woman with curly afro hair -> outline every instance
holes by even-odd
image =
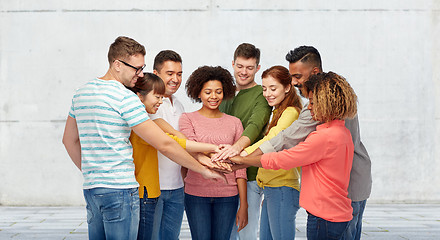
[[[192,239],[217,239],[221,240],[229,239],[235,219],[240,231],[247,223],[246,170],[242,169],[231,173],[225,174],[227,182],[214,181],[206,180],[199,174],[189,169],[185,178],[185,208],[191,233]],[[237,118],[220,112],[219,107],[223,99],[232,98],[235,93],[234,81],[230,73],[222,67],[201,66],[192,73],[186,83],[187,94],[193,101],[202,103],[202,107],[198,111],[182,114],[179,123],[180,131],[190,140],[218,145],[232,145],[240,138],[243,131],[241,121]],[[228,163],[212,162],[210,158],[202,154],[196,154],[196,159],[209,168],[228,168]],[[240,208],[237,212],[239,202],[240,200]]]

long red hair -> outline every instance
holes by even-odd
[[[302,102],[293,85],[292,84],[292,78],[287,68],[278,65],[270,68],[266,70],[262,73],[262,79],[270,76],[275,79],[286,88],[290,86],[290,90],[287,92],[285,97],[278,106],[267,129],[267,132],[273,127],[277,125],[279,119],[284,111],[288,107],[294,107],[299,113],[302,108]]]

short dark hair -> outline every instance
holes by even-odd
[[[153,69],[159,72],[162,68],[164,62],[169,61],[175,62],[182,63],[182,59],[180,55],[176,52],[172,50],[161,50],[156,56],[154,60]]]
[[[236,49],[234,53],[234,62],[237,58],[238,57],[242,57],[246,59],[255,58],[256,60],[256,64],[258,65],[260,61],[260,50],[253,45],[254,44],[246,43],[241,43]]]
[[[286,56],[286,60],[290,63],[295,63],[299,61],[303,62],[304,63],[309,63],[313,65],[314,67],[318,67],[321,72],[322,70],[322,64],[321,57],[317,49],[312,46],[301,46],[289,51]]]
[[[187,94],[193,101],[197,102],[201,102],[199,96],[205,83],[212,80],[217,80],[222,83],[223,91],[223,99],[228,99],[232,98],[235,94],[235,84],[232,76],[229,71],[219,66],[214,67],[210,66],[202,66],[195,70],[189,77],[187,81],[185,86]]]
[[[165,93],[165,85],[161,78],[155,74],[154,74],[150,72],[143,72],[144,76],[138,79],[134,87],[126,87],[135,93],[139,93],[144,96],[148,94],[149,92],[154,91],[152,92],[162,95],[166,94]]]
[[[143,45],[139,44],[138,42],[131,38],[123,36],[118,36],[120,37],[116,38],[114,42],[110,45],[108,53],[108,60],[110,64],[116,60],[121,59],[125,60],[131,56],[138,54],[145,56],[146,52],[146,51]]]

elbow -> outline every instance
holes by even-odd
[[[166,137],[168,138],[161,142],[163,143],[158,144],[157,150],[163,154],[166,155],[172,151],[175,147],[175,145],[178,145],[174,140],[168,137]]]
[[[68,143],[68,141],[64,135],[62,139],[62,143],[65,147]]]

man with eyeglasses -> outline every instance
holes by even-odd
[[[133,87],[138,79],[143,76],[145,48],[133,39],[126,37],[118,37],[110,47],[108,54],[110,66],[107,72],[103,77],[94,79],[79,88],[73,97],[70,111],[66,123],[63,139],[63,143],[74,164],[82,171],[84,178],[84,195],[87,205],[88,239],[137,239],[139,223],[139,201],[138,184],[135,179],[131,145],[129,141],[131,130],[158,150],[177,163],[200,173],[206,178],[213,179],[224,179],[223,176],[202,166],[173,140],[164,133],[148,116],[143,105],[137,96],[125,87]]]

